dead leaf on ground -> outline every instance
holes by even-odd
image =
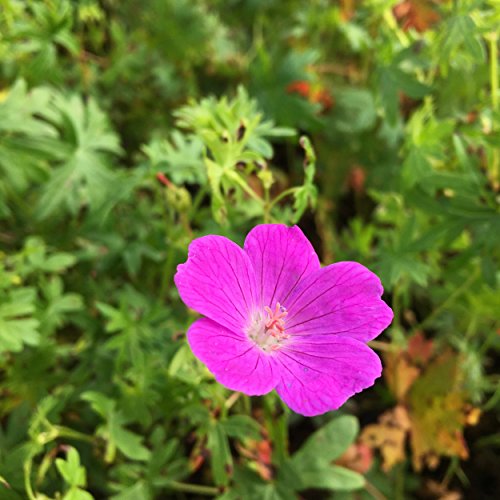
[[[382,469],[387,472],[396,464],[404,460],[406,456],[405,451],[405,443],[407,434],[410,428],[410,422],[407,410],[403,406],[399,405],[394,408],[386,412],[381,415],[377,424],[369,425],[363,429],[360,439],[361,442],[366,444],[372,448],[376,448],[380,450],[383,460]]]
[[[457,457],[461,459],[468,459],[468,450],[463,434],[465,425],[476,425],[480,416],[480,410],[470,405],[464,385],[464,375],[461,369],[463,361],[462,356],[450,349],[439,355],[433,357],[433,343],[419,333],[410,339],[407,350],[386,353],[384,357],[385,365],[384,373],[388,386],[399,403],[395,408],[382,414],[378,423],[367,426],[362,433],[362,442],[373,448],[379,449],[383,459],[383,469],[388,471],[397,463],[405,460],[405,442],[408,435],[412,452],[412,461],[414,468],[418,471],[425,467],[434,468],[438,466],[441,456]]]
[[[394,15],[404,31],[406,31],[412,28],[419,32],[423,32],[427,30],[440,20],[440,14],[435,10],[436,2],[431,0],[405,0],[396,5],[393,9]]]
[[[403,401],[408,391],[420,374],[420,369],[412,364],[405,352],[401,352],[397,353],[389,353],[384,356],[385,366],[384,375],[387,383],[392,393],[398,401]]]
[[[388,386],[398,402],[404,402],[406,394],[417,379],[421,372],[421,368],[427,364],[432,356],[434,345],[432,340],[427,340],[422,332],[418,332],[409,338],[407,349],[403,350],[389,352],[384,355],[385,366],[384,375]]]

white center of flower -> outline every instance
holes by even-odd
[[[272,352],[279,349],[284,340],[288,339],[289,335],[285,333],[285,318],[288,314],[286,309],[277,302],[274,311],[268,306],[264,307],[264,311],[256,311],[253,316],[246,330],[247,336],[261,349],[265,352]]]

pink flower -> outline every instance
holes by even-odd
[[[380,359],[365,343],[381,333],[393,320],[392,310],[380,299],[383,289],[377,276],[360,264],[353,262],[340,262],[322,268],[313,247],[297,226],[289,228],[283,225],[259,225],[247,235],[243,249],[225,237],[208,235],[197,239],[191,243],[187,262],[178,266],[175,282],[184,303],[206,317],[196,320],[186,335],[192,351],[208,368],[220,383],[230,389],[250,395],[263,395],[275,389],[286,404],[296,412],[306,416],[318,415],[338,408],[351,396],[372,385],[382,370]]]

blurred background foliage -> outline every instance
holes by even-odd
[[[500,133],[498,51],[499,2],[495,0],[370,0],[365,2],[314,0],[0,0],[0,499],[148,499],[160,498],[280,499],[301,498],[369,499],[444,498],[492,499],[498,496],[500,300],[498,289],[500,246]],[[241,243],[248,229],[260,222],[300,223],[324,261],[358,260],[380,275],[396,317],[391,328],[371,345],[384,357],[384,379],[334,413],[306,420],[283,408],[274,395],[249,400],[219,386],[188,349],[183,333],[194,318],[179,301],[171,279],[192,238],[209,233],[224,234]]]

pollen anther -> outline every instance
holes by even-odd
[[[267,312],[268,318],[265,324],[266,333],[268,333],[272,336],[278,339],[288,338],[288,335],[284,333],[285,329],[285,323],[284,319],[288,313],[286,309],[278,302],[275,307],[274,311],[268,306],[264,307],[264,310]]]

